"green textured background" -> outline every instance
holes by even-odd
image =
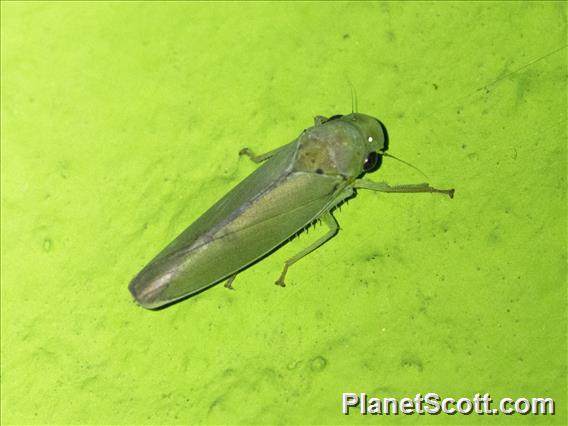
[[[543,423],[566,424],[566,3],[332,3],[213,3],[2,3],[2,423],[33,423]],[[285,290],[273,285],[284,260],[316,237],[311,231],[237,277],[233,293],[219,286],[163,311],[151,312],[135,306],[126,288],[130,279],[153,255],[255,167],[236,153],[245,144],[264,152],[291,140],[318,115],[350,112],[350,81],[358,90],[360,111],[380,117],[390,131],[391,152],[425,170],[433,185],[456,187],[455,200],[432,195],[381,195],[363,191],[336,215],[343,229],[335,239],[291,269]],[[558,413],[555,417],[405,416],[378,417],[341,416],[340,393],[348,391],[402,397],[430,391],[454,398],[488,392],[494,397],[555,397]],[[424,181],[415,171],[391,159],[372,179],[404,184]]]

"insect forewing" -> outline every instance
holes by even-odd
[[[148,308],[156,308],[195,293],[223,280],[249,265],[284,242],[315,219],[333,203],[342,189],[342,178],[303,172],[293,172],[291,168],[296,146],[290,143],[290,147],[280,151],[239,184],[204,214],[169,245],[136,276],[130,286],[131,292],[141,305]]]

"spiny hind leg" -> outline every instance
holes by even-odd
[[[313,243],[289,259],[285,261],[284,267],[282,272],[275,284],[284,287],[285,285],[285,278],[289,267],[305,256],[312,252],[336,235],[339,229],[338,223],[331,213],[329,212],[323,215],[321,219],[329,228],[328,232]]]
[[[235,274],[229,277],[224,285],[225,288],[232,290],[234,290],[234,288],[232,286],[232,284],[235,279],[237,275],[236,272]]]

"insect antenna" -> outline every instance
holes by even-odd
[[[393,155],[383,152],[381,155],[392,158],[414,169],[424,176],[427,180],[428,179],[430,178],[421,170],[415,166],[410,163],[403,160]]]
[[[349,82],[351,88],[352,106],[352,113],[354,113],[358,112],[358,104],[357,93],[355,88],[351,82]]]

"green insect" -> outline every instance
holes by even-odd
[[[329,118],[317,116],[313,127],[306,129],[293,142],[262,155],[256,155],[248,148],[242,149],[239,154],[248,156],[256,163],[264,163],[216,203],[183,232],[138,273],[129,286],[129,290],[140,305],[149,309],[160,308],[195,294],[225,280],[229,289],[236,275],[286,242],[297,233],[319,220],[330,228],[326,234],[286,261],[276,284],[284,286],[287,272],[290,266],[325,243],[338,232],[338,224],[332,213],[333,209],[347,199],[355,195],[355,190],[360,188],[383,192],[405,193],[436,192],[453,198],[454,190],[435,189],[426,183],[394,186],[362,179],[363,175],[378,170],[388,148],[388,134],[383,124],[374,117],[358,113],[346,115],[335,115]]]

